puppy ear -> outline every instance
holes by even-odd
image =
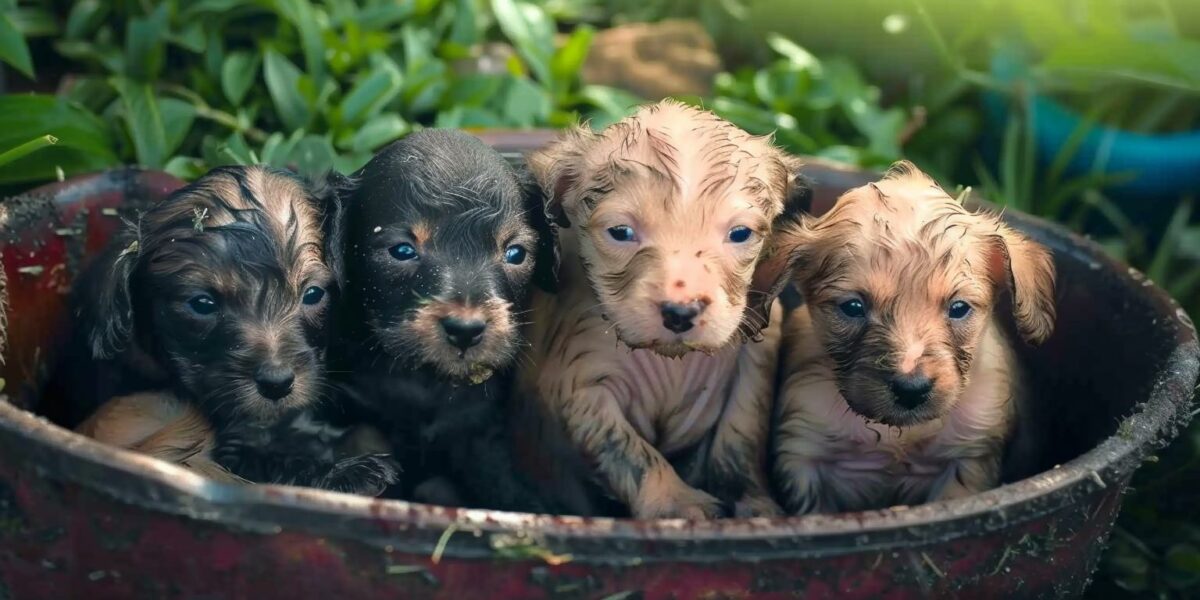
[[[771,305],[791,280],[796,262],[796,256],[792,249],[792,233],[802,230],[802,219],[811,205],[813,195],[811,180],[799,172],[801,166],[799,158],[786,155],[781,161],[785,169],[784,178],[782,212],[773,219],[770,236],[755,268],[747,298],[745,315],[741,328],[744,335],[751,339],[757,339],[762,329],[768,325]]]
[[[800,158],[787,154],[782,161],[787,173],[787,181],[785,189],[784,208],[781,216],[792,215],[793,221],[798,215],[811,212],[814,194],[813,181],[801,172],[803,166]]]
[[[565,199],[580,182],[582,176],[584,156],[595,139],[595,135],[584,124],[567,129],[554,141],[544,148],[529,155],[526,160],[529,169],[544,192],[546,212],[557,226],[565,228],[571,226],[564,207]]]
[[[558,237],[558,225],[548,209],[546,194],[532,173],[528,168],[521,168],[517,174],[520,188],[524,198],[526,211],[529,220],[538,234],[538,243],[535,254],[535,268],[532,282],[544,291],[554,294],[557,290],[557,278],[560,261],[560,249]]]
[[[88,271],[77,292],[80,322],[88,324],[90,328],[87,334],[92,356],[97,359],[111,359],[125,350],[133,335],[133,309],[131,288],[140,255],[138,228],[135,224],[128,224],[130,231],[118,239],[122,241],[112,244],[104,256],[98,257],[96,266]]]
[[[1045,341],[1053,331],[1055,319],[1055,267],[1049,250],[1007,227],[1000,224],[996,234],[989,239],[989,274],[997,289],[1006,289],[1010,290],[1013,315],[1018,331],[1025,341],[1032,344],[1039,344]]]
[[[344,261],[346,229],[345,207],[355,187],[354,180],[335,171],[331,171],[323,177],[317,179],[311,183],[310,193],[322,216],[323,234],[325,238],[324,251],[326,262],[332,272],[339,287],[344,284]]]

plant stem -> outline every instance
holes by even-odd
[[[48,134],[33,139],[0,154],[0,166],[10,163],[40,149],[58,143],[58,138]]]
[[[269,136],[262,130],[252,126],[243,127],[236,117],[228,112],[213,108],[199,95],[185,87],[175,84],[160,84],[156,87],[165,92],[172,94],[192,104],[197,116],[220,124],[245,135],[252,140],[258,143],[264,143]]]

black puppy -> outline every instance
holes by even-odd
[[[536,496],[514,477],[507,430],[505,404],[510,370],[522,347],[521,326],[532,281],[551,286],[556,260],[553,232],[544,212],[541,193],[530,177],[507,163],[501,155],[471,135],[451,130],[424,130],[386,147],[356,175],[353,187],[346,196],[341,227],[335,229],[331,254],[344,294],[332,369],[361,422],[382,424],[404,472],[407,486],[395,491],[401,498],[511,510],[542,510]]]
[[[75,322],[74,343],[67,349],[62,380],[76,383],[70,393],[76,410],[71,425],[109,401],[81,430],[100,434],[96,438],[159,456],[159,448],[196,448],[238,476],[252,481],[297,483],[371,495],[396,479],[394,467],[382,457],[366,456],[336,463],[331,450],[298,456],[274,454],[269,447],[270,432],[322,398],[325,388],[325,360],[334,278],[324,259],[325,222],[331,220],[332,190],[316,189],[289,172],[256,166],[217,168],[150,209],[118,236],[81,276],[72,293]]]

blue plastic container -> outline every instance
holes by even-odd
[[[1113,187],[1114,191],[1125,197],[1148,198],[1172,197],[1200,191],[1200,131],[1153,135],[1135,133],[1101,125],[1091,125],[1069,163],[1065,175],[1070,176],[1090,173],[1098,164],[1103,173],[1133,177]],[[1034,94],[1029,103],[1033,116],[1035,142],[1040,163],[1045,166],[1056,156],[1084,121],[1084,117],[1048,97]],[[992,74],[1002,81],[1017,82],[1028,77],[1027,68],[1017,52],[1001,51],[994,55],[991,64]],[[984,94],[985,109],[993,123],[1002,125],[1009,117],[1008,99],[1004,94],[989,91]]]

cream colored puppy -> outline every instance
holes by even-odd
[[[969,212],[910,163],[897,163],[882,181],[848,191],[829,213],[818,219],[806,218],[801,227],[784,235],[793,246],[804,303],[784,324],[783,381],[775,424],[774,469],[787,511],[798,513],[861,510],[963,496],[997,486],[1004,447],[1012,433],[1025,379],[1000,320],[1014,318],[1017,333],[1028,343],[1041,343],[1051,334],[1054,320],[1054,269],[1049,252],[1002,224],[996,215]]]
[[[714,518],[729,510],[738,515],[776,514],[780,510],[769,495],[764,465],[779,338],[779,321],[763,330],[778,292],[788,278],[786,262],[770,255],[772,231],[797,214],[808,190],[795,176],[798,164],[761,137],[754,137],[709,113],[669,101],[646,107],[599,134],[575,128],[529,161],[548,195],[548,210],[562,228],[559,292],[535,297],[530,335],[532,362],[521,374],[517,397],[537,399],[545,427],[532,450],[535,462],[559,458],[556,434],[578,461],[558,464],[557,472],[539,474],[565,512],[596,514],[596,490],[616,500],[636,518]],[[527,427],[524,438],[537,435]]]

